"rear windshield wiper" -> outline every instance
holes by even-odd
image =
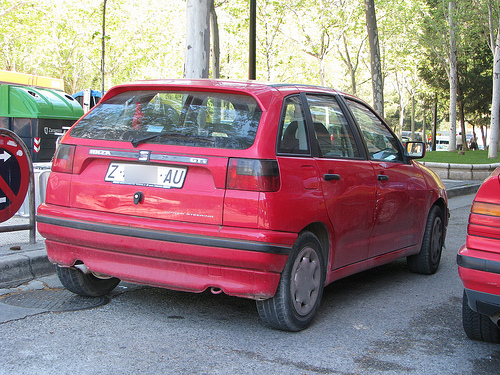
[[[163,132],[159,133],[158,133],[147,136],[141,138],[135,139],[135,138],[130,141],[135,149],[138,145],[143,143],[149,140],[153,139],[157,137],[161,137],[163,134],[167,134]]]
[[[210,143],[214,143],[214,141],[206,138],[197,137],[185,134],[172,132],[160,132],[151,135],[136,139],[133,139],[131,142],[135,149],[139,144],[141,144],[150,140],[161,137],[168,137],[186,139],[200,141]]]

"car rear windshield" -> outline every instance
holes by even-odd
[[[135,148],[142,143],[150,143],[217,148],[245,149],[250,147],[254,142],[262,111],[254,98],[246,95],[205,92],[141,91],[125,91],[98,105],[71,130],[71,137],[131,142]]]

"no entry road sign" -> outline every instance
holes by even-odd
[[[19,137],[14,133],[5,129],[0,129],[0,222],[3,222],[11,218],[19,209],[23,203],[27,193],[30,179],[31,161],[27,148]]]

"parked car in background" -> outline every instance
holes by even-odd
[[[402,140],[403,145],[404,145],[409,141],[413,141],[422,142],[422,136],[420,132],[413,132],[413,140],[412,137],[412,132],[410,131],[402,131],[401,142]]]
[[[462,317],[464,330],[470,339],[479,340],[496,343],[500,343],[500,330],[499,326],[500,312],[500,182],[500,168],[497,168],[488,179],[484,181],[476,195],[470,212],[466,243],[460,248],[457,258],[459,274],[464,286]]]
[[[414,161],[425,154],[425,144],[409,141],[405,149],[381,118],[360,99],[332,90],[313,86],[215,80],[157,80],[117,86],[108,91],[100,102],[65,134],[55,156],[44,203],[38,209],[38,230],[45,237],[48,256],[56,264],[58,276],[65,287],[79,295],[94,296],[107,294],[122,280],[183,291],[200,292],[207,290],[256,300],[258,312],[265,325],[281,330],[298,331],[308,326],[318,310],[324,286],[343,277],[407,256],[410,271],[432,275],[438,268],[448,220],[447,196],[443,184],[433,172]]]

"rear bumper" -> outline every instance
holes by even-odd
[[[492,254],[486,252],[476,251],[471,251],[464,245],[460,250],[457,259],[459,274],[464,286],[470,308],[477,312],[490,317],[500,313],[500,259],[491,259]]]
[[[126,281],[184,291],[201,292],[209,288],[221,289],[225,294],[254,299],[271,298],[275,293],[291,247],[296,238],[296,234],[223,227],[171,222],[128,217],[125,224],[122,215],[99,214],[54,206],[42,205],[37,216],[38,230],[45,238],[48,256],[51,261],[61,266],[71,266],[81,260],[91,271],[109,275]]]

